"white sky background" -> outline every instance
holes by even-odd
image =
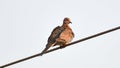
[[[120,0],[58,0],[8,0],[0,0],[0,55],[0,66],[7,63],[26,57],[39,53],[44,49],[48,38],[53,28],[59,25],[61,25],[64,17],[70,17],[73,23],[70,25],[73,30],[75,34],[75,36],[74,40],[77,40],[100,32],[108,29],[116,27],[120,25]],[[10,68],[41,68],[39,67],[46,68],[97,68],[120,68],[120,30],[119,30],[100,36],[93,39],[82,42],[66,48],[61,50],[56,51],[42,56],[43,57],[37,57],[17,64],[7,67]]]

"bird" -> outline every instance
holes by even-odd
[[[64,48],[66,44],[70,43],[74,37],[74,33],[69,25],[71,23],[72,23],[70,19],[71,18],[65,17],[63,20],[63,24],[60,26],[55,27],[51,33],[48,39],[45,49],[41,52],[41,57],[50,47],[58,45],[62,48]]]

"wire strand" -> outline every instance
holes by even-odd
[[[89,36],[84,38],[70,43],[65,46],[66,47],[80,42],[93,38],[107,33],[120,29],[120,26],[113,28],[99,33]],[[40,53],[33,55],[19,60],[11,62],[7,64],[0,66],[0,68],[2,68],[10,66],[14,64],[19,63],[26,60],[31,59],[35,57],[41,56],[41,53]],[[61,49],[61,47],[57,47],[57,48],[52,49],[45,52],[44,54],[46,54],[53,51],[60,49]]]

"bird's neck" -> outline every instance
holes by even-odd
[[[69,28],[69,25],[64,23],[63,23],[62,27],[67,28]]]

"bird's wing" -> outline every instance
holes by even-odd
[[[41,57],[51,46],[54,46],[56,42],[56,39],[59,38],[60,34],[64,31],[64,28],[59,26],[55,28],[54,28],[51,34],[48,39],[48,42],[45,48],[41,53]]]
[[[48,39],[48,43],[51,42],[55,43],[53,42],[55,42],[58,37],[59,39],[60,34],[65,30],[63,27],[57,26],[58,27],[54,28],[51,34]]]

